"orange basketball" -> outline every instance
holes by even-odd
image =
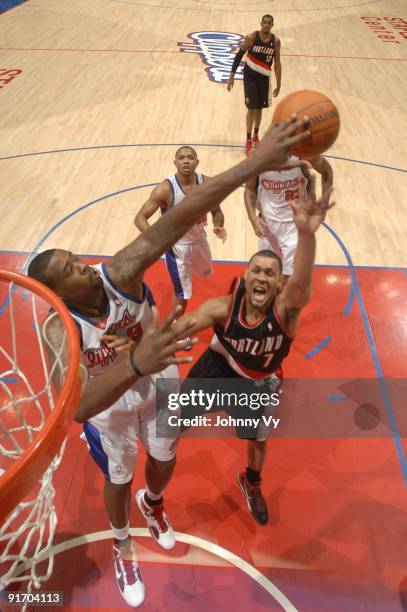
[[[296,147],[294,152],[302,157],[311,157],[322,153],[332,146],[338,136],[340,125],[340,120],[338,110],[332,101],[320,92],[309,90],[300,90],[292,93],[283,98],[276,107],[273,117],[273,122],[279,122],[290,117],[292,113],[296,113],[298,119],[308,115],[310,121],[310,125],[308,129],[311,133],[310,137],[305,140],[300,142]]]

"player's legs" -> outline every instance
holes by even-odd
[[[124,484],[115,484],[106,479],[105,479],[103,495],[106,509],[112,526],[118,529],[123,529],[128,525],[129,521],[131,497],[131,486],[132,480]]]
[[[266,501],[261,490],[261,473],[265,463],[267,448],[267,442],[271,427],[265,420],[272,416],[275,408],[271,405],[264,409],[262,420],[257,429],[255,439],[249,439],[247,442],[247,466],[245,470],[238,475],[237,480],[242,491],[245,496],[249,510],[258,524],[265,525],[268,521],[268,510]],[[267,381],[265,391],[275,393],[279,391],[283,377],[281,367],[277,372],[273,373]]]
[[[249,108],[247,109],[246,118],[246,123],[247,139],[251,139],[251,137],[255,116],[256,110],[254,109]]]
[[[244,74],[243,83],[244,81],[244,86],[245,104],[247,108],[246,121],[246,127],[247,137],[245,150],[247,155],[251,154],[252,148],[252,143],[251,136],[255,119],[255,112],[258,107],[257,94],[257,88],[255,79],[248,76]]]
[[[138,491],[136,495],[136,501],[147,523],[151,534],[159,545],[166,550],[172,549],[175,544],[175,538],[173,529],[164,508],[163,494],[172,476],[176,462],[175,452],[178,441],[178,429],[169,430],[164,421],[168,420],[168,410],[165,405],[161,409],[155,399],[144,403],[137,415],[139,422],[139,435],[147,453],[147,458],[145,469],[146,488]],[[163,383],[167,392],[179,392],[178,370],[176,366],[169,366],[165,371],[154,377],[156,381]]]
[[[252,137],[251,137],[253,148],[255,148],[259,141],[259,136],[258,136],[262,118],[262,109],[269,107],[269,79],[260,77],[256,79],[256,107],[254,111],[254,128]]]
[[[185,310],[192,293],[192,278],[191,265],[189,255],[190,245],[177,245],[165,253],[165,257],[166,263],[174,289],[174,293],[173,302],[174,306],[180,305],[182,308],[182,312],[178,315],[181,316]]]
[[[264,250],[262,249],[270,250],[277,254],[280,258],[282,254],[278,238],[270,229],[267,225],[267,229],[263,238],[259,238],[258,242],[258,246],[259,250]]]
[[[169,461],[161,461],[156,459],[147,453],[147,460],[145,466],[145,476],[147,488],[147,491],[151,493],[150,498],[155,498],[160,499],[172,476],[176,463],[176,458],[175,454]]]
[[[129,419],[121,419],[121,432],[114,430],[118,420],[114,408],[115,406],[117,412],[125,407],[126,403],[123,397],[118,402],[106,412],[108,412],[104,419],[94,418],[84,423],[84,430],[89,447],[90,454],[105,476],[104,499],[107,512],[112,526],[122,530],[128,524],[130,505],[130,491],[132,479],[137,457],[137,436],[132,427],[128,429],[123,421]]]
[[[279,222],[268,220],[265,232],[265,237],[258,240],[259,250],[266,249],[270,249],[280,257],[282,261],[283,286],[285,285],[290,275],[292,275],[294,266],[294,259],[298,238],[297,231],[294,222]]]
[[[247,441],[247,450],[248,468],[257,475],[258,473],[257,483],[260,479],[260,473],[263,467],[266,458],[267,440],[262,441],[253,439]]]
[[[254,112],[254,130],[255,134],[256,132],[258,133],[261,122],[262,116],[262,110],[261,108],[259,109],[255,109]]]
[[[253,134],[251,138],[253,148],[255,148],[259,142],[259,135],[258,137],[262,116],[262,109],[260,108],[254,110],[254,125]]]
[[[247,440],[247,455],[248,465],[244,471],[237,475],[237,480],[239,485],[246,498],[247,504],[250,512],[257,523],[263,526],[268,523],[268,511],[266,502],[261,491],[261,471],[263,467],[266,455],[267,441],[253,440]]]
[[[298,232],[294,222],[287,222],[282,224],[279,237],[279,242],[281,249],[281,256],[283,267],[283,274],[284,282],[286,282],[293,273],[294,267],[294,261],[298,240]]]
[[[207,277],[213,274],[212,256],[209,244],[205,233],[203,233],[201,239],[190,245],[189,256],[190,268],[193,276],[201,278]]]
[[[130,509],[132,476],[134,471],[137,454],[137,439],[135,429],[126,425],[121,418],[120,432],[115,429],[118,423],[117,413],[127,405],[123,396],[116,404],[106,411],[100,419],[96,417],[90,421],[84,423],[84,430],[91,455],[104,474],[105,480],[103,496],[106,509],[114,536],[113,553],[113,558],[117,582],[120,593],[129,606],[140,606],[145,598],[144,584],[139,569],[133,541],[130,535],[129,521]]]

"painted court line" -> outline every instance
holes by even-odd
[[[327,336],[314,348],[304,355],[306,359],[310,359],[312,358],[321,351],[324,347],[328,345],[332,337],[328,336]]]
[[[354,265],[354,269],[367,270],[394,271],[399,271],[407,275],[407,269],[403,267],[393,266],[382,266],[360,265]],[[315,264],[315,269],[348,269],[348,264]],[[33,251],[17,250],[11,250],[7,249],[3,250],[0,249],[0,255],[31,255]],[[104,259],[109,259],[113,256],[105,254],[83,253],[78,253],[78,256],[83,258]],[[212,261],[217,264],[231,264],[229,265],[239,264],[243,265],[247,264],[247,260],[218,260],[216,259]]]
[[[346,247],[341,239],[325,222],[324,227],[328,230],[337,242],[345,256],[351,276],[351,291],[345,311],[345,315],[348,316],[354,299],[356,297],[362,317],[364,327],[379,383],[393,437],[405,484],[407,485],[407,461],[398,430],[390,397],[384,377],[377,349],[352,260]],[[104,201],[109,198],[119,194],[143,188],[155,186],[156,182],[136,186],[114,192],[96,199],[84,205],[67,215],[52,227],[39,241],[33,251],[34,255],[50,235],[60,226],[79,212],[93,205]],[[94,149],[126,147],[151,146],[178,146],[167,142],[165,145],[158,144],[150,145],[111,145],[107,147],[101,146],[58,150],[24,154],[0,158],[0,160],[51,153]],[[331,158],[383,168],[399,172],[407,172],[406,170],[369,162],[342,157],[326,156]],[[323,341],[308,353],[309,359],[328,344],[330,337],[326,337]],[[7,306],[9,298],[7,297],[0,307],[0,317]],[[199,145],[194,144],[190,146],[235,147],[235,145]],[[25,270],[31,258],[32,254],[24,264]]]
[[[179,49],[174,50],[166,49],[100,49],[78,48],[42,48],[0,47],[0,51],[40,52],[54,52],[104,53],[108,53],[112,54],[116,53],[135,54],[145,54],[149,55],[157,53],[162,55],[167,54],[175,54],[180,55]],[[334,59],[355,60],[368,61],[372,60],[376,61],[393,62],[407,62],[407,58],[396,58],[374,57],[324,55],[302,54],[283,54],[280,56],[287,57],[317,59]]]
[[[180,142],[182,143],[149,143],[143,144],[139,143],[104,145],[58,149],[16,154],[0,157],[0,161],[15,159],[32,156],[81,151],[92,150],[118,148],[133,148],[156,147],[179,147],[187,144],[194,147],[225,148],[243,149],[243,145],[223,144]],[[332,159],[376,167],[403,173],[407,173],[407,169],[387,165],[379,163],[362,160],[358,160],[341,156],[329,155],[324,155],[327,159]]]
[[[251,565],[246,561],[232,552],[203,538],[179,532],[175,532],[176,541],[200,548],[219,557],[239,569],[254,580],[275,599],[286,612],[298,612],[297,608],[288,599],[278,588],[275,584],[264,575],[255,567]],[[94,532],[65,541],[53,547],[53,553],[56,555],[71,549],[94,542],[113,539],[111,530],[103,530],[105,531]],[[131,528],[130,532],[133,537],[146,537],[151,538],[150,531],[146,528]],[[16,575],[23,572],[26,566],[20,565],[16,571]],[[39,556],[39,562],[48,559],[48,554]]]
[[[346,247],[340,237],[330,227],[326,225],[327,229],[337,241],[343,252],[349,265],[349,269],[352,279],[352,283],[361,314],[364,327],[379,384],[392,434],[404,481],[407,486],[407,461],[402,441],[401,440],[396,421],[391,400],[380,361],[377,348],[368,316],[355,270],[351,257]]]
[[[209,5],[206,7],[193,7],[187,6],[181,7],[176,7],[169,5],[155,5],[127,0],[110,0],[113,2],[134,6],[139,6],[158,9],[166,9],[186,11],[223,12],[229,12],[238,13],[242,12],[247,13],[258,13],[258,10],[232,8],[233,4],[232,4],[227,8],[215,8],[217,3],[214,0],[213,5]],[[309,13],[315,11],[327,11],[340,10],[346,8],[357,8],[362,6],[375,4],[383,0],[369,0],[358,4],[353,3],[345,5],[330,7],[314,7],[310,6],[305,9],[276,9],[272,8],[273,14],[278,13],[305,12]],[[268,0],[268,3],[273,2],[273,0]]]

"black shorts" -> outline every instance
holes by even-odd
[[[208,348],[190,370],[187,377],[181,387],[181,392],[189,393],[193,390],[213,393],[217,391],[226,392],[236,391],[236,385],[233,380],[240,379],[242,386],[238,389],[247,393],[258,393],[265,389],[259,386],[255,381],[241,377],[230,367],[224,357],[218,353]],[[187,418],[223,411],[230,416],[239,419],[250,419],[254,416],[261,418],[264,412],[264,408],[260,407],[254,412],[249,406],[233,405],[231,406],[213,406],[209,411],[202,407],[190,406],[182,410],[182,417]],[[237,437],[243,439],[257,439],[257,430],[250,425],[236,425],[235,432]],[[207,379],[197,385],[196,379]],[[188,428],[182,427],[183,432]]]
[[[267,108],[269,105],[269,77],[255,76],[244,73],[243,79],[245,100],[246,107],[249,109],[258,109]]]
[[[223,356],[209,348],[207,348],[189,372],[187,378],[201,378],[212,379],[222,378],[226,379],[231,378],[236,378],[241,379],[242,377],[234,371]]]

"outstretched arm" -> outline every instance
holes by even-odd
[[[248,179],[274,167],[293,167],[299,163],[288,160],[289,151],[297,143],[309,136],[309,131],[303,131],[308,119],[296,120],[294,115],[291,119],[271,126],[252,155],[230,169],[206,181],[190,191],[179,205],[173,207],[152,226],[147,229],[130,244],[116,253],[106,266],[113,283],[131,295],[140,295],[140,283],[144,271],[189,230],[198,219],[220,204],[223,199]]]
[[[156,186],[150,195],[149,199],[144,203],[136,215],[134,221],[134,223],[139,230],[143,232],[150,227],[148,220],[160,208],[166,209],[170,203],[171,193],[168,181],[163,181],[160,185]]]
[[[277,309],[280,319],[286,322],[289,331],[294,334],[296,330],[300,311],[310,301],[312,289],[312,272],[315,259],[316,245],[315,233],[318,228],[325,218],[327,210],[333,206],[329,201],[332,189],[326,190],[318,201],[315,196],[315,179],[314,175],[311,179],[311,192],[306,200],[305,190],[302,188],[300,199],[292,203],[294,221],[298,231],[298,240],[294,263],[294,270],[283,290],[276,300]]]
[[[123,395],[140,377],[160,371],[169,365],[190,362],[192,357],[175,358],[175,352],[197,342],[196,338],[189,340],[182,340],[188,336],[192,336],[192,330],[195,323],[193,317],[189,317],[183,324],[177,321],[176,328],[173,323],[180,310],[175,309],[171,313],[159,327],[158,322],[158,310],[153,308],[153,321],[144,333],[136,348],[131,351],[129,357],[118,359],[116,363],[107,368],[99,375],[88,379],[83,391],[75,417],[75,421],[82,422],[104,411]],[[57,390],[61,390],[68,357],[66,349],[57,359],[64,336],[64,329],[61,321],[58,316],[54,315],[52,321],[46,322],[43,328],[43,334],[50,364],[50,369],[53,369],[53,382]],[[87,370],[83,355],[81,368]]]
[[[189,333],[191,334],[195,334],[202,330],[213,326],[217,323],[220,323],[227,320],[232,297],[231,295],[227,295],[209,299],[203,303],[195,310],[187,313],[180,317],[177,322],[173,324],[173,327],[178,336],[180,330],[178,326],[183,327],[190,324]]]

